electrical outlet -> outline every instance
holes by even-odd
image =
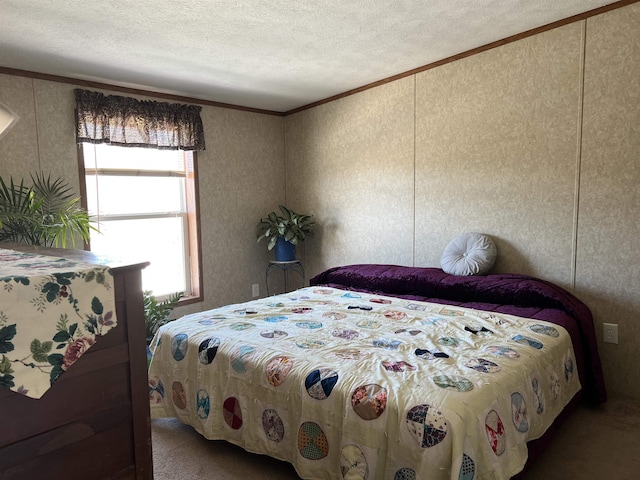
[[[259,297],[259,284],[253,284],[252,287],[252,297],[255,298]]]
[[[618,324],[603,323],[603,339],[604,343],[618,344]]]

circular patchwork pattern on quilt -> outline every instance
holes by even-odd
[[[188,346],[188,341],[187,343],[188,336],[184,333],[174,335],[171,341],[171,349],[173,358],[177,361],[182,361],[185,357]]]
[[[213,337],[205,340],[200,343],[198,350],[198,355],[200,363],[207,365],[213,362],[218,351],[220,344],[220,338]]]
[[[337,306],[340,305],[338,302],[330,300],[320,300],[316,302],[319,305]]]
[[[331,312],[325,312],[322,316],[324,317],[322,318],[327,318],[335,321],[344,319],[347,315],[343,313],[330,311]]]
[[[201,419],[205,419],[209,416],[210,410],[210,398],[208,393],[205,389],[200,389],[196,394],[196,410],[197,416]]]
[[[356,323],[357,326],[361,328],[372,329],[377,329],[381,327],[382,326],[381,322],[373,320],[361,320]]]
[[[267,438],[272,441],[278,443],[283,440],[285,432],[282,420],[275,409],[267,409],[263,411],[262,418],[262,425]]]
[[[536,413],[541,415],[544,411],[544,399],[542,391],[541,391],[538,379],[534,377],[531,382],[532,387],[535,395],[534,400],[534,405],[536,408]]]
[[[499,325],[510,324],[508,321],[491,313],[485,312],[481,312],[480,314],[480,318],[493,322],[495,325]]]
[[[425,311],[427,310],[427,306],[422,304],[409,303],[405,305],[404,304],[404,308],[415,311]]]
[[[355,412],[364,420],[371,420],[376,419],[383,414],[387,403],[387,389],[376,384],[368,384],[356,388],[352,394],[351,399],[352,406]]]
[[[534,324],[529,327],[532,331],[536,333],[546,335],[555,338],[559,338],[559,331],[555,327],[538,324]]]
[[[265,338],[274,339],[284,338],[284,337],[288,336],[288,333],[284,331],[280,330],[265,330],[260,333],[261,336]]]
[[[209,326],[215,325],[221,323],[222,319],[226,319],[226,317],[217,317],[217,316],[198,321],[199,324]]]
[[[499,456],[503,454],[506,448],[506,438],[504,426],[498,414],[495,410],[491,410],[487,415],[485,419],[485,430],[489,444],[496,455]]]
[[[255,325],[251,323],[236,323],[229,326],[230,329],[236,331],[240,331],[248,329],[255,327]]]
[[[242,428],[242,414],[239,400],[234,397],[228,397],[223,404],[223,415],[224,419],[228,426],[235,430]]]
[[[348,360],[361,360],[369,357],[369,352],[362,352],[358,349],[343,349],[335,351],[335,355],[340,358]]]
[[[402,343],[401,341],[397,340],[382,338],[380,339],[374,339],[371,344],[375,347],[384,348],[393,350],[397,350],[398,348]]]
[[[361,298],[361,295],[356,293],[350,292],[348,292],[344,294],[343,293],[342,297],[347,298],[352,298],[357,299]]]
[[[518,343],[532,347],[538,349],[542,349],[543,347],[543,343],[534,339],[533,338],[521,335],[517,334],[519,335],[515,335],[512,339]]]
[[[418,320],[422,325],[429,326],[435,326],[439,324],[440,323],[445,322],[448,320],[442,317],[428,316],[429,317],[419,318]]]
[[[414,470],[410,468],[401,468],[395,472],[393,480],[416,480],[416,474]]]
[[[149,391],[149,399],[151,404],[156,404],[160,403],[164,400],[165,392],[164,386],[162,382],[158,376],[154,376],[148,379]]]
[[[528,414],[525,400],[521,394],[516,392],[511,395],[511,401],[512,421],[515,427],[519,432],[524,433],[529,430]]]
[[[327,456],[329,451],[329,446],[327,437],[318,424],[311,422],[305,422],[300,425],[298,433],[298,450],[301,456],[307,459],[314,460],[318,460]]]
[[[326,345],[325,344],[324,342],[317,340],[303,340],[296,342],[296,344],[299,348],[306,349],[316,349],[321,348]]]
[[[492,345],[493,346],[487,346],[484,350],[489,353],[495,356],[501,357],[505,357],[513,359],[519,358],[520,354],[514,349],[508,347]]]
[[[296,326],[300,328],[307,329],[317,329],[322,327],[323,326],[321,322],[313,321],[306,321],[302,322],[296,322]]]
[[[183,385],[177,381],[172,383],[172,396],[173,402],[176,407],[180,409],[186,409],[186,394]]]
[[[329,397],[339,378],[338,373],[328,368],[321,368],[313,371],[305,378],[305,388],[309,396],[318,400],[323,400]]]
[[[385,317],[395,321],[400,321],[405,319],[409,316],[405,313],[400,311],[392,310],[388,310],[383,313]]]
[[[256,348],[248,345],[243,345],[236,349],[231,356],[230,360],[233,370],[238,373],[242,374],[246,372],[248,363]]]
[[[403,329],[399,329],[394,332],[396,334],[408,334],[412,336],[415,336],[423,332],[421,330],[413,329],[407,329],[401,328]]]
[[[275,387],[277,387],[285,381],[293,366],[293,361],[289,357],[283,356],[278,356],[268,362],[265,368],[265,371],[268,382]]]
[[[369,300],[370,302],[380,304],[391,304],[392,302],[391,300],[379,298],[373,298]]]
[[[329,295],[333,293],[333,290],[329,289],[316,289],[312,291],[317,294]]]
[[[471,391],[474,387],[473,383],[464,377],[458,376],[440,375],[433,377],[434,383],[441,388],[455,390],[459,392],[466,392]]]
[[[440,443],[445,439],[448,429],[448,425],[445,418],[440,410],[428,404],[423,404],[412,407],[407,413],[406,418],[406,424],[409,431],[422,448],[430,448]]]
[[[464,363],[465,366],[472,369],[482,373],[494,373],[500,371],[501,367],[495,363],[485,359],[481,358],[473,358]]]
[[[358,337],[360,333],[354,330],[346,329],[332,330],[332,334],[334,337],[341,338],[348,340],[352,340]]]
[[[299,314],[303,314],[310,313],[314,309],[310,307],[296,307],[298,308],[293,308],[291,311],[294,313]]]
[[[437,344],[438,343],[444,346],[455,347],[457,347],[460,343],[460,339],[453,337],[442,337],[437,340]]]
[[[458,478],[458,480],[473,480],[475,473],[475,464],[473,460],[467,455],[463,453],[463,456]]]
[[[368,478],[369,470],[365,455],[357,445],[350,444],[352,445],[345,445],[341,450],[340,470],[342,475],[342,478],[350,480],[365,480]]]
[[[557,373],[553,367],[549,367],[548,372],[549,389],[552,400],[556,400],[560,394],[561,387],[559,378]]]
[[[476,325],[466,325],[464,329],[466,331],[479,336],[487,336],[492,335],[495,333],[493,331],[482,325],[474,324]]]
[[[271,316],[264,318],[264,321],[271,323],[277,323],[285,321],[289,320],[288,319],[288,317],[280,315],[281,316]]]
[[[449,358],[449,355],[443,352],[433,352],[426,349],[416,348],[414,354],[419,358],[426,360],[444,359]]]
[[[565,379],[567,383],[571,381],[573,377],[574,371],[574,365],[573,358],[569,355],[567,355],[565,359],[564,364]]]
[[[394,361],[388,360],[382,362],[383,367],[388,371],[397,372],[403,372],[408,370],[411,371],[416,370],[416,367],[404,361]]]

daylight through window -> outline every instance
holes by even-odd
[[[200,296],[197,232],[196,157],[192,151],[122,147],[105,144],[82,143],[82,152],[86,192],[87,209],[97,220],[100,233],[92,232],[90,245],[93,252],[103,255],[130,257],[150,262],[150,266],[142,271],[143,289],[152,291],[156,297],[184,291],[187,298]]]

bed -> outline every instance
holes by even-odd
[[[153,356],[149,367],[149,393],[152,417],[176,417],[207,438],[227,440],[246,449],[290,462],[303,479],[508,479],[523,471],[528,461],[540,453],[560,420],[577,401],[605,402],[606,394],[590,310],[572,294],[550,282],[514,273],[471,276],[450,275],[439,269],[366,264],[332,268],[312,278],[309,286],[293,292],[189,315],[164,326],[152,341]]]

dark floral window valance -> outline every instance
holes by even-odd
[[[179,150],[205,150],[204,131],[200,115],[201,107],[195,105],[175,104],[153,101],[145,101],[132,98],[113,95],[108,96],[98,92],[75,89],[76,105],[76,132],[77,142],[106,143],[121,146]]]

